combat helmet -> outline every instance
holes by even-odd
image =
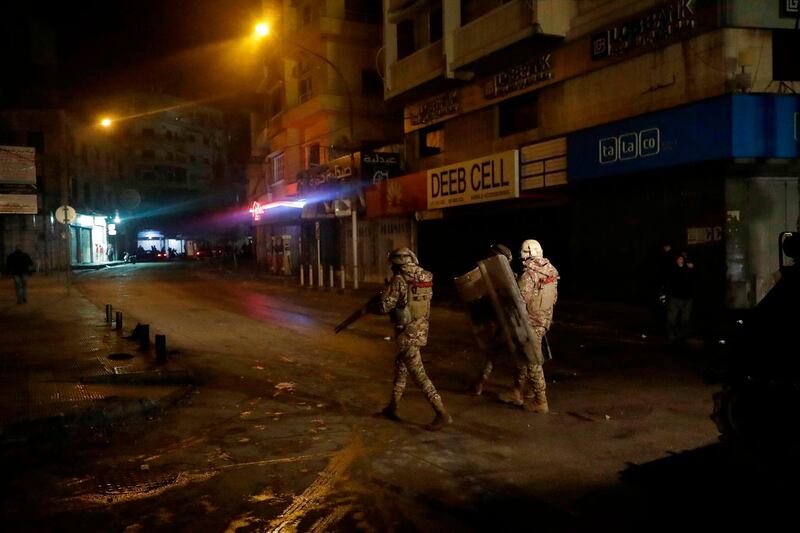
[[[537,240],[529,239],[523,242],[521,247],[520,254],[521,259],[525,260],[526,259],[543,257],[543,252],[542,248],[540,244]]]
[[[419,265],[418,260],[415,254],[408,247],[406,247],[396,249],[389,253],[387,257],[390,263],[394,265],[404,265],[408,264]]]

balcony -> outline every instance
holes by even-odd
[[[566,34],[574,4],[565,0],[542,0],[532,3],[528,0],[514,0],[453,31],[453,56],[448,58],[448,69],[452,71],[460,68],[478,59],[538,33],[562,37]]]
[[[389,84],[386,90],[386,97],[388,98],[406,91],[444,74],[444,56],[442,40],[440,40],[425,47],[404,58],[389,65]]]

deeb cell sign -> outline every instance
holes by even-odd
[[[518,149],[495,154],[433,169],[427,170],[427,189],[428,209],[437,209],[519,197],[519,160]]]

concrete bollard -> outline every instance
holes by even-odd
[[[318,287],[323,289],[324,285],[324,271],[323,267],[321,263],[319,263],[318,266]]]
[[[165,364],[167,361],[166,336],[162,334],[157,334],[155,337],[156,363],[160,364]]]
[[[313,267],[310,263],[309,266],[309,288],[313,288],[314,284],[314,271]]]
[[[299,274],[300,276],[300,280],[299,282],[301,287],[304,286],[304,267],[301,263],[299,271],[300,270]]]
[[[141,327],[140,332],[138,337],[140,345],[140,350],[145,351],[149,349],[150,345],[149,324],[142,324]]]
[[[335,287],[334,278],[334,269],[333,265],[329,265],[329,288],[332,289]]]
[[[345,288],[345,270],[343,265],[340,269],[340,287],[343,291]]]
[[[123,328],[123,313],[119,311],[117,311],[115,315],[115,321],[116,331],[121,332],[122,332]]]
[[[111,323],[113,318],[112,304],[106,304],[105,307],[105,319],[107,323]]]

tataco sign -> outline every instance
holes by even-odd
[[[427,187],[428,209],[434,209],[514,198],[519,197],[519,159],[518,150],[512,150],[427,171]]]

